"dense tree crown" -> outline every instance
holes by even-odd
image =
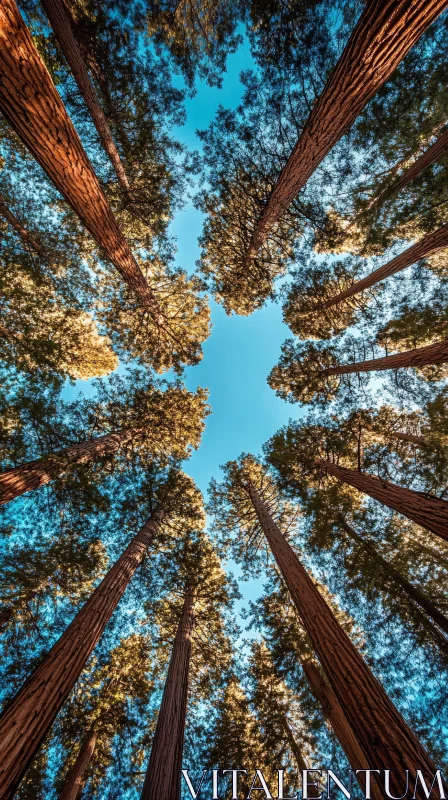
[[[306,771],[332,769],[356,797],[402,797],[408,769],[408,800],[448,797],[448,786],[433,775],[446,764],[448,641],[448,271],[448,9],[444,0],[1,0],[0,15],[0,792],[1,800],[179,800],[190,797],[236,800],[327,797],[325,775]],[[249,356],[256,361],[282,318],[290,332],[265,373],[273,405],[263,405],[264,434],[238,428],[253,365],[229,376],[225,396],[232,428],[222,428],[214,386],[199,385],[194,367],[207,358],[197,375],[221,376],[223,347],[241,344],[217,325],[217,348],[203,347],[212,330],[210,296],[228,316],[257,314],[260,334]],[[256,449],[241,454],[235,431]],[[197,236],[198,260],[192,263],[190,234]],[[285,400],[292,416],[275,422]]]

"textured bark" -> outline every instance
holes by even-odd
[[[40,487],[50,482],[64,473],[70,466],[87,463],[96,458],[112,453],[135,436],[137,429],[127,429],[120,431],[106,434],[97,438],[83,442],[4,472],[0,474],[0,506],[29,491]]]
[[[181,769],[189,683],[189,669],[191,657],[191,637],[194,625],[194,592],[189,588],[186,593],[182,612],[175,638],[152,746],[149,762],[140,800],[181,800]]]
[[[352,728],[348,722],[332,688],[316,665],[309,661],[303,661],[302,666],[312,692],[330,723],[353,771],[369,768],[370,764],[359,745]],[[375,782],[372,780],[371,795],[374,800],[381,800],[382,794]],[[365,782],[361,775],[357,775],[357,779],[364,792]]]
[[[343,530],[355,541],[361,545],[365,550],[388,576],[405,591],[405,593],[431,617],[444,632],[448,634],[448,618],[440,611],[427,594],[404,577],[401,572],[388,562],[377,550],[373,542],[359,534],[341,515],[338,519],[338,523]],[[448,641],[446,641],[446,648],[448,651]]]
[[[37,253],[38,255],[43,256],[43,250],[22,224],[9,209],[1,196],[0,197],[0,213],[17,232],[24,243]]]
[[[86,773],[94,753],[97,739],[97,731],[92,727],[87,733],[75,762],[69,772],[63,788],[59,796],[59,800],[76,800],[81,794],[86,778]]]
[[[356,282],[349,288],[321,304],[321,308],[328,308],[336,305],[348,298],[353,296],[366,289],[371,287],[422,259],[448,247],[448,222],[432,233],[428,235],[376,270],[364,278]]]
[[[383,200],[396,194],[400,191],[426,168],[436,162],[444,153],[448,147],[448,128],[442,135],[438,137],[432,145],[402,173],[400,177],[389,187],[374,205],[379,205]]]
[[[45,171],[54,184],[118,270],[128,285],[146,306],[159,316],[158,304],[124,238],[97,178],[50,76],[36,49],[30,34],[21,17],[14,0],[3,0],[0,6],[0,109],[24,143]]]
[[[414,521],[419,525],[448,541],[448,502],[428,493],[407,489],[366,473],[341,466],[326,460],[317,460],[316,465],[328,474],[368,495],[381,503]]]
[[[409,367],[415,367],[439,364],[448,362],[448,339],[434,344],[404,352],[400,352],[393,355],[380,358],[340,365],[323,370],[322,374],[329,376],[363,372],[380,371]]]
[[[82,96],[90,113],[104,149],[108,155],[116,174],[121,187],[129,200],[133,200],[130,184],[126,172],[115,144],[106,118],[100,105],[85,62],[71,26],[69,17],[61,0],[41,0],[53,30],[70,68]]]
[[[410,49],[446,6],[446,0],[369,0],[322,94],[313,108],[302,132],[271,194],[267,204],[255,228],[247,254],[248,258],[253,257],[261,246],[272,226],[290,204],[327,154],[351,125],[370,99],[389,77]]]
[[[43,742],[56,716],[79,677],[87,661],[144,555],[151,544],[165,513],[159,509],[144,525],[57,642],[37,667],[5,709],[0,719],[0,797],[4,800],[12,798],[24,774]]]
[[[248,490],[260,524],[299,615],[312,643],[313,647],[346,718],[353,731],[366,763],[359,767],[390,768],[393,775],[401,777],[406,768],[421,768],[427,780],[432,781],[436,768],[431,758],[389,698],[336,618],[274,521],[268,509],[251,484]]]

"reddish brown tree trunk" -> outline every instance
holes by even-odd
[[[333,690],[317,666],[309,661],[302,661],[302,667],[314,696],[322,708],[324,714],[328,719],[352,769],[367,769],[370,765],[359,744],[351,727],[346,718]],[[374,800],[381,800],[382,795],[376,783],[372,780],[371,795]],[[365,782],[360,774],[357,778],[363,792],[365,788]]]
[[[262,215],[255,228],[247,255],[252,258],[262,245],[270,229],[303,187],[324,158],[351,125],[370,99],[383,84],[427,28],[446,7],[446,0],[369,0],[322,94],[313,108],[302,132],[272,192]]]
[[[164,516],[164,511],[158,510],[144,525],[57,642],[24,684],[17,694],[7,706],[0,719],[0,797],[4,800],[12,798],[23,776],[45,738],[56,716],[79,677],[87,661],[138,566],[151,543]]]
[[[79,46],[73,32],[68,15],[61,0],[41,0],[51,25],[75,79],[78,87],[92,118],[104,149],[108,155],[123,191],[129,200],[133,201],[129,182],[121,159],[112,137],[109,126],[98,100]]]
[[[381,503],[414,521],[419,525],[448,541],[448,502],[428,493],[411,490],[394,484],[366,473],[341,466],[326,460],[319,460],[315,464],[328,474],[368,495]]]
[[[347,364],[343,364],[323,370],[322,373],[329,376],[363,372],[380,371],[409,367],[415,367],[439,364],[448,362],[448,339],[434,344],[408,351],[397,353],[391,356],[385,356],[385,357]]]
[[[97,739],[97,731],[92,727],[87,733],[75,762],[69,772],[64,786],[59,796],[59,800],[76,800],[80,797],[86,778],[86,773],[94,753]]]
[[[141,796],[141,800],[180,800],[181,792],[181,771],[189,682],[189,669],[191,657],[191,637],[194,625],[194,592],[189,588],[186,593],[182,612],[174,642],[149,761]]]
[[[324,302],[321,307],[328,308],[338,304],[344,300],[355,295],[364,290],[378,283],[422,259],[448,247],[448,222],[434,232],[428,235],[410,247],[390,261],[364,278],[356,282],[350,287],[339,294]]]
[[[338,524],[352,539],[358,543],[371,555],[373,559],[388,576],[405,591],[407,595],[431,617],[444,632],[448,634],[448,618],[444,615],[424,592],[405,578],[400,571],[388,562],[377,550],[373,542],[368,539],[363,537],[341,516],[338,519]],[[448,652],[448,641],[446,641],[445,648]]]
[[[366,766],[373,768],[390,768],[393,775],[403,777],[406,768],[414,770],[420,768],[431,784],[436,769],[435,764],[376,679],[358,651],[340,625],[329,607],[272,518],[268,509],[251,484],[248,490],[261,527],[296,608],[332,688],[365,758]],[[414,775],[409,777],[412,784]]]
[[[137,432],[134,428],[111,433],[86,441],[4,472],[0,474],[0,505],[7,503],[26,492],[40,487],[50,482],[65,472],[70,466],[86,463],[96,458],[112,453],[132,438]]]
[[[39,255],[43,256],[43,250],[22,224],[9,209],[0,195],[0,213],[16,231],[19,235],[23,242],[27,245]]]
[[[145,305],[158,315],[158,304],[124,238],[60,97],[13,0],[3,0],[0,7],[0,109],[19,136],[72,208],[119,271],[126,282]]]
[[[425,438],[417,435],[400,432],[394,432],[393,437],[402,441],[408,442],[416,445],[420,447],[426,447],[427,443]]]
[[[415,160],[387,190],[377,200],[373,205],[379,205],[384,200],[396,194],[404,188],[425,169],[437,161],[444,153],[448,147],[448,128],[419,158]]]

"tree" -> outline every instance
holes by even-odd
[[[321,476],[335,478],[339,483],[350,486],[414,521],[421,526],[447,541],[447,525],[448,505],[445,500],[424,491],[417,491],[396,485],[385,479],[364,472],[357,458],[357,454],[341,444],[341,438],[336,431],[326,430],[324,426],[305,423],[292,423],[277,433],[266,445],[266,452],[269,462],[281,476],[282,480],[300,491],[304,488],[303,480],[319,480]],[[339,460],[348,457],[349,463],[357,464],[357,468],[343,466]]]
[[[366,6],[335,69],[322,94],[312,111],[287,163],[282,171],[253,233],[246,255],[248,261],[257,253],[272,226],[305,184],[316,168],[358,115],[369,100],[386,80],[425,30],[443,10],[443,4],[422,4],[414,9],[411,17],[407,6],[385,5],[380,8],[373,2]],[[388,46],[394,41],[393,51]]]
[[[237,536],[240,540],[251,529],[259,535],[262,531],[271,549],[280,573],[287,586],[302,622],[310,637],[319,660],[353,730],[368,763],[395,764],[397,774],[412,757],[422,764],[427,775],[434,775],[435,767],[431,759],[371,672],[368,666],[339,623],[272,517],[268,500],[263,499],[263,471],[253,458],[245,457],[238,462],[230,462],[226,465],[224,482],[219,486],[213,483],[211,488],[215,513],[219,514],[219,526],[229,544],[232,540],[229,532],[237,521]],[[375,743],[372,748],[372,733],[375,729]]]
[[[140,386],[135,383],[133,392],[122,380],[114,381],[98,395],[97,405],[86,409],[87,422],[108,429],[107,433],[86,439],[63,449],[48,453],[32,461],[0,473],[0,503],[6,503],[26,492],[46,484],[76,465],[88,464],[92,461],[104,459],[127,446],[149,448],[152,453],[170,453],[182,458],[186,456],[191,446],[198,446],[203,427],[203,415],[206,411],[204,391],[200,389],[194,394],[190,393],[180,384],[171,386],[161,392],[161,386],[140,377]],[[134,378],[139,381],[138,374]]]
[[[180,798],[182,757],[187,711],[187,704],[191,683],[196,674],[197,683],[195,693],[197,702],[198,696],[207,684],[207,677],[217,680],[228,667],[230,656],[229,642],[226,637],[225,616],[230,610],[236,590],[225,576],[218,559],[206,537],[202,534],[187,531],[185,542],[171,558],[171,566],[162,567],[165,582],[168,570],[176,570],[179,584],[171,598],[162,597],[156,605],[155,615],[165,642],[168,631],[173,641],[168,668],[148,765],[141,796],[143,798]],[[200,674],[203,670],[206,674],[205,678]]]
[[[0,774],[0,784],[5,797],[11,797],[51,726],[61,706],[73,687],[132,577],[148,549],[152,545],[165,518],[182,507],[182,495],[191,491],[191,481],[181,473],[172,472],[159,477],[158,483],[152,478],[147,489],[146,501],[152,510],[147,520],[61,637],[43,659],[15,697],[10,701],[2,715],[0,725],[2,732],[2,766]],[[35,713],[30,714],[30,703],[35,709]],[[20,727],[23,732],[21,736],[16,736]]]
[[[368,360],[349,363],[338,363],[337,352],[335,346],[309,342],[295,344],[294,340],[289,339],[284,342],[280,359],[278,365],[274,367],[268,378],[269,385],[284,399],[290,402],[313,402],[323,404],[334,398],[337,394],[342,382],[340,376],[356,373],[412,368],[420,370],[431,380],[439,380],[445,376],[446,368],[438,367],[448,362],[448,341],[444,340],[419,348]],[[355,338],[347,339],[344,349],[351,355],[359,343]]]

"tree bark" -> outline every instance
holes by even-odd
[[[319,459],[315,464],[328,474],[334,476],[341,482],[350,485],[390,508],[405,516],[448,542],[448,502],[428,493],[407,489],[366,473],[341,466],[329,461]]]
[[[55,718],[77,680],[117,605],[148,548],[154,540],[157,530],[165,515],[162,510],[157,510],[134,538],[63,634],[6,707],[0,719],[0,797],[4,800],[11,800],[22,778],[45,738]]]
[[[149,762],[140,800],[181,800],[181,771],[189,682],[189,669],[191,657],[191,637],[194,625],[194,591],[190,588],[186,593],[182,612],[174,642],[153,742]]]
[[[0,109],[51,180],[118,270],[128,285],[145,305],[158,316],[160,312],[157,301],[146,281],[119,228],[117,222],[66,110],[49,74],[36,49],[30,34],[21,17],[14,0],[3,0],[0,7]]]
[[[351,767],[354,771],[368,768],[370,765],[359,744],[352,729],[345,716],[342,708],[333,690],[317,666],[310,661],[303,660],[302,666],[313,695],[321,706],[324,714],[330,723]],[[382,793],[373,779],[371,787],[371,795],[374,800],[381,800]],[[365,791],[365,782],[361,776],[356,776],[362,790]]]
[[[123,192],[129,200],[133,201],[130,184],[123,164],[115,144],[106,118],[100,105],[80,49],[71,26],[70,21],[61,0],[42,0],[42,3],[56,37],[76,81],[77,85],[89,111],[103,147],[109,157]]]
[[[86,778],[86,773],[94,753],[97,739],[97,731],[92,727],[87,733],[75,762],[69,772],[62,791],[59,796],[59,800],[76,800],[81,794]]]
[[[270,229],[290,204],[331,149],[349,128],[371,98],[389,77],[407,53],[427,28],[446,7],[446,0],[369,0],[322,94],[313,108],[302,132],[287,162],[280,175],[253,233],[251,243],[247,252],[247,258],[252,258],[262,245]]]
[[[388,768],[392,770],[392,775],[399,776],[397,786],[406,768],[421,768],[426,780],[432,781],[437,767],[372,673],[360,654],[338,622],[314,583],[275,523],[268,509],[252,485],[248,485],[248,491],[262,529],[296,608],[336,696],[353,731],[366,762],[357,768]],[[411,784],[414,776],[410,774]]]
[[[322,374],[328,376],[362,372],[379,371],[409,367],[415,367],[439,364],[448,362],[448,340],[444,340],[439,342],[420,348],[398,353],[380,358],[340,365],[322,370]]]
[[[371,555],[376,564],[402,588],[410,598],[426,612],[437,624],[444,632],[448,634],[448,618],[440,611],[427,594],[404,577],[401,572],[388,562],[377,550],[373,542],[359,534],[341,515],[337,521],[341,528],[355,541],[363,547],[365,551]],[[448,641],[446,641],[446,648],[448,651]]]
[[[371,287],[422,259],[448,247],[448,223],[445,224],[413,245],[378,269],[374,271],[364,278],[354,283],[352,286],[321,304],[320,308],[328,308],[334,306],[368,288]]]
[[[0,197],[0,215],[4,217],[11,226],[16,230],[23,242],[33,250],[40,256],[44,256],[43,250],[22,224],[9,209],[1,196]]]
[[[399,178],[383,193],[374,204],[374,206],[379,206],[383,200],[388,199],[399,192],[425,169],[437,161],[444,153],[448,147],[448,128],[430,147],[403,172]]]
[[[70,466],[86,463],[96,458],[112,453],[132,438],[138,431],[134,429],[127,429],[120,431],[106,434],[91,440],[85,441],[54,453],[4,472],[0,474],[0,506],[31,490],[36,489],[50,482],[64,473]]]

